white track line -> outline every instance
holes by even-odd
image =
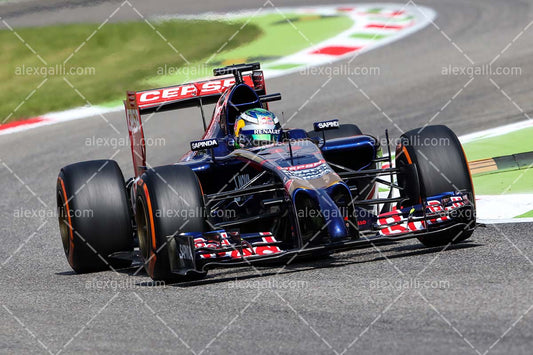
[[[462,144],[468,143],[474,141],[487,138],[499,136],[503,135],[526,128],[533,127],[533,120],[528,120],[519,122],[498,127],[493,128],[464,135],[458,138]]]
[[[533,218],[520,218],[500,219],[488,219],[478,218],[477,221],[478,223],[487,224],[507,224],[526,223],[533,223]]]

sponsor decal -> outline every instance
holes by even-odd
[[[224,79],[218,79],[194,83],[190,83],[186,84],[163,88],[146,91],[141,91],[136,93],[136,98],[140,108],[150,107],[158,104],[201,96],[216,94],[220,94],[235,83],[235,78],[226,78]],[[243,76],[243,81],[250,86],[253,87],[253,82],[250,74]]]
[[[300,170],[311,169],[320,166],[320,165],[325,164],[325,160],[320,160],[320,161],[312,163],[305,164],[292,166],[283,169],[285,170],[292,171],[296,171]]]
[[[334,120],[318,122],[315,122],[314,125],[314,130],[317,131],[321,131],[326,130],[339,128],[339,120],[337,119]]]
[[[379,234],[383,236],[398,235],[425,229],[426,227],[424,221],[410,222],[408,218],[403,218],[403,217],[400,211],[391,211],[393,212],[386,213],[379,216],[378,221],[378,226],[385,226],[390,224],[394,224],[394,225],[384,228],[379,231]]]
[[[403,234],[426,229],[428,225],[433,225],[449,221],[453,219],[450,215],[454,211],[466,205],[464,197],[458,196],[453,196],[448,199],[443,199],[443,201],[435,200],[428,200],[426,207],[425,205],[427,221],[412,221],[410,218],[411,214],[407,216],[399,210],[389,212],[379,215],[377,223],[379,227],[383,227],[379,232],[382,236]]]
[[[219,145],[217,139],[209,139],[205,140],[193,141],[190,144],[191,150],[194,151],[205,150],[205,149],[217,147]]]
[[[275,135],[279,135],[280,134],[280,130],[278,129],[255,129],[254,131],[253,129],[253,134],[256,135],[271,134]],[[244,131],[243,132],[244,134]]]
[[[243,257],[254,257],[275,254],[282,252],[280,248],[274,245],[264,245],[267,244],[273,244],[278,242],[274,236],[268,232],[260,232],[256,241],[251,243],[248,247],[244,247],[241,245],[237,245],[232,243],[228,240],[229,236],[224,232],[219,233],[220,240],[209,240],[204,237],[194,238],[195,249],[203,248],[218,249],[231,247],[232,251],[210,252],[204,252],[199,254],[201,259],[227,258],[234,259],[240,259]]]
[[[291,179],[295,179],[312,180],[320,178],[325,175],[333,173],[333,171],[325,161],[321,161],[312,163],[295,166],[291,166],[286,168],[282,168]]]
[[[266,125],[274,125],[274,123],[272,117],[264,115],[260,117],[259,116],[258,122],[259,120],[259,124]]]

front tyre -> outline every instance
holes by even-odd
[[[447,192],[453,192],[461,190],[465,191],[468,195],[472,204],[472,214],[460,217],[460,221],[466,223],[469,228],[451,233],[444,232],[432,234],[431,236],[422,236],[417,239],[426,246],[441,246],[466,240],[472,235],[475,224],[475,206],[474,191],[471,176],[466,157],[460,142],[454,132],[444,125],[435,125],[408,131],[401,136],[402,143],[396,156],[396,166],[412,164],[417,166],[419,189],[421,197],[425,198]],[[405,180],[399,177],[399,186],[406,186],[415,182]],[[418,203],[418,201],[410,201],[410,203]]]
[[[180,281],[191,278],[181,277],[171,272],[167,236],[188,232],[203,232],[207,230],[204,215],[204,207],[203,196],[199,180],[196,175],[189,167],[180,165],[169,165],[155,168],[145,171],[137,185],[136,220],[138,231],[139,245],[144,262],[146,271],[153,280],[174,281]],[[195,275],[200,278],[206,274]]]
[[[116,162],[111,160],[97,160],[82,162],[66,166],[61,169],[56,183],[56,192],[59,226],[63,247],[70,266],[78,273],[93,272],[113,268],[120,268],[130,266],[132,261],[117,260],[111,259],[109,255],[116,252],[133,250],[133,235],[131,214],[122,172]]]

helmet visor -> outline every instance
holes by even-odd
[[[240,132],[239,137],[239,142],[242,147],[248,147],[248,148],[261,146],[273,143],[279,141],[280,129],[268,129],[269,133],[263,132],[256,132],[259,130],[244,130]]]

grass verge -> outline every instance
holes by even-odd
[[[528,212],[527,212],[521,215],[514,217],[517,218],[529,218],[533,217],[533,210]]]
[[[525,193],[529,193],[533,192],[533,169],[527,170],[517,170],[504,172],[500,172],[478,176],[473,176],[474,187],[476,194],[483,195],[514,194]]]
[[[221,49],[230,50],[252,41],[261,34],[261,28],[250,23],[240,30],[241,24],[207,21],[172,20],[155,24],[155,30],[143,22],[110,23],[100,28],[95,24],[75,24],[15,29],[16,32],[5,30],[0,31],[0,41],[2,45],[0,60],[3,64],[0,74],[0,92],[4,93],[0,106],[0,123],[65,109],[115,100],[124,96],[126,90],[144,89],[143,79],[154,76],[158,68],[170,64],[177,67],[209,57]]]
[[[504,135],[480,139],[463,144],[468,160],[470,161],[525,152],[533,151],[533,141],[531,137],[533,134],[533,127],[531,127],[508,133]]]
[[[201,77],[209,76],[213,68],[221,66],[244,62],[260,61],[263,68],[269,68],[269,62],[297,52],[334,36],[351,27],[353,23],[349,17],[343,15],[333,16],[303,15],[286,13],[276,13],[253,17],[247,25],[253,25],[261,30],[261,35],[254,40],[241,46],[215,53],[201,60],[178,69],[169,67],[157,76],[147,79],[145,83],[152,87],[169,85],[194,80]],[[240,24],[244,19],[233,22]]]
[[[513,132],[498,136],[477,140],[463,144],[465,152],[469,161],[507,155],[529,151],[533,151],[533,140],[530,139],[533,132],[533,128],[527,128]],[[499,172],[478,176],[473,176],[474,185],[476,193],[481,195],[484,194],[495,195],[504,193],[506,194],[529,193],[533,192],[533,168],[528,170],[525,169],[505,172]]]

